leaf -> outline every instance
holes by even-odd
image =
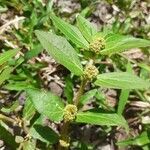
[[[18,145],[15,141],[15,137],[13,137],[13,136],[10,132],[6,131],[8,130],[4,128],[1,124],[0,122],[0,139],[4,141],[7,145],[9,145],[12,150],[17,150],[15,149],[19,146]]]
[[[14,101],[10,107],[6,106],[7,107],[2,107],[1,110],[1,112],[7,113],[7,114],[11,113],[16,110],[19,106],[19,102],[18,101]]]
[[[145,130],[145,132],[141,133],[142,134],[136,137],[121,141],[117,142],[117,145],[120,146],[124,146],[135,145],[142,146],[150,143],[150,140],[148,136],[148,134]]]
[[[96,85],[108,88],[123,89],[145,89],[149,88],[150,84],[146,81],[140,78],[135,75],[125,72],[114,72],[112,73],[107,73],[101,74],[97,76],[97,80],[95,81],[95,85]]]
[[[33,89],[28,89],[27,92],[28,95],[31,99],[34,105],[34,106],[39,113],[46,116],[53,121],[56,121],[57,122],[62,120],[63,118],[63,113],[64,105],[61,99],[57,96],[50,92],[44,91],[45,90]]]
[[[150,66],[144,63],[138,63],[137,65],[141,67],[143,69],[149,72],[150,72]]]
[[[128,126],[127,123],[124,119],[123,117],[113,113],[111,114],[103,113],[87,112],[79,112],[77,115],[76,122],[82,123],[86,123],[96,125],[100,125],[115,126],[122,126],[126,128],[127,130]]]
[[[54,24],[66,37],[79,47],[82,48],[88,49],[89,45],[88,43],[82,35],[80,31],[79,32],[78,28],[72,25],[57,17],[53,14],[51,14],[51,18]]]
[[[4,86],[4,88],[10,90],[19,91],[31,88],[35,88],[34,87],[32,84],[25,81],[20,81],[18,82],[17,80],[16,82],[7,84]]]
[[[129,96],[130,90],[124,89],[122,89],[121,92],[119,99],[117,113],[121,115],[123,112],[126,104]],[[129,61],[126,67],[127,68],[127,72],[132,73],[133,73],[131,64],[130,63]]]
[[[87,103],[88,101],[89,100],[95,96],[97,91],[97,89],[92,89],[94,90],[91,90],[87,92],[82,96],[81,95],[80,103],[83,104]]]
[[[92,38],[92,36],[96,34],[97,32],[97,30],[92,23],[91,23],[83,17],[80,15],[78,15],[77,18],[77,25],[79,29],[83,35],[87,40],[87,41],[91,42]]]
[[[74,95],[73,90],[73,85],[72,81],[70,77],[66,77],[65,81],[66,79],[65,83],[64,94],[67,99],[68,103],[70,103],[71,105],[73,98],[73,93]]]
[[[126,89],[127,90],[122,90],[119,98],[118,108],[117,113],[121,115],[122,114],[128,99],[130,91]]]
[[[29,134],[29,135],[36,139],[38,139],[42,141],[47,143],[51,143],[53,144],[57,142],[58,140],[58,136],[51,128],[47,126],[43,126],[42,123],[43,125],[43,121],[44,117],[42,116],[40,116],[36,121],[30,129]]]
[[[35,32],[38,38],[42,45],[52,57],[61,64],[63,65],[72,72],[76,75],[82,75],[83,73],[83,68],[77,55],[77,53],[74,49],[68,42],[65,38],[61,37],[49,32],[39,31],[37,31]]]
[[[10,67],[7,67],[1,72],[0,77],[0,85],[6,80],[10,77],[10,75],[14,68]]]
[[[33,49],[32,49],[26,53],[24,57],[25,57],[26,60],[28,60],[32,58],[37,56],[38,54],[42,52],[43,48],[39,42],[39,44],[35,43],[37,44],[33,45]]]
[[[97,104],[102,108],[106,110],[114,112],[115,110],[115,109],[111,107],[108,103],[106,99],[106,95],[101,91],[98,90],[95,95],[96,101]]]
[[[105,49],[101,51],[101,54],[104,55],[108,55],[120,52],[126,50],[133,48],[146,47],[150,46],[150,41],[148,40],[137,38],[136,38],[129,36],[124,36],[116,34],[111,34],[106,40],[106,45]]]
[[[11,58],[16,55],[19,50],[20,49],[14,49],[16,50],[11,50],[4,52],[0,55],[0,65],[4,64],[6,62]]]
[[[36,148],[36,141],[34,139],[30,139],[30,140],[23,142],[23,150],[35,150]]]
[[[23,119],[29,122],[32,118],[34,116],[35,112],[36,111],[32,102],[30,98],[28,97],[25,102],[23,112]]]

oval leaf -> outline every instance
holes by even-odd
[[[129,36],[124,36],[116,34],[111,34],[111,35],[107,37],[106,42],[106,48],[100,52],[102,53],[100,54],[107,55],[108,55],[120,52],[126,50],[133,48],[145,47],[150,46],[150,41],[148,40],[137,38],[136,38]]]
[[[81,112],[77,114],[76,122],[85,123],[96,125],[100,125],[115,126],[122,126],[126,128],[127,130],[128,126],[127,123],[123,117],[113,113],[113,114],[102,113],[88,112]]]
[[[96,85],[108,88],[123,89],[145,89],[149,88],[150,84],[146,81],[140,78],[135,75],[125,72],[115,72],[111,73],[105,73],[97,76],[97,80],[95,81],[95,85]]]
[[[73,73],[76,75],[82,75],[83,71],[82,66],[79,59],[77,55],[77,53],[74,49],[65,38],[61,37],[49,32],[37,31],[35,31],[36,34],[38,38],[42,45],[52,57],[61,64],[63,65]]]
[[[38,112],[48,117],[53,121],[61,121],[63,118],[63,113],[64,105],[60,98],[59,97],[55,95],[50,92],[45,91],[43,90],[33,89],[29,89],[28,88],[27,93],[31,99],[33,103],[34,106]]]
[[[79,47],[82,48],[86,48],[86,50],[89,46],[89,44],[88,43],[82,35],[80,31],[74,26],[72,26],[72,25],[57,17],[53,14],[51,14],[51,18],[54,24],[66,37]]]
[[[77,18],[77,25],[79,29],[85,38],[90,42],[92,40],[92,36],[96,34],[97,32],[97,30],[92,23],[91,23],[83,17],[80,15],[78,15]]]

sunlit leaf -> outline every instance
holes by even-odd
[[[137,38],[129,36],[125,36],[116,34],[112,34],[106,38],[106,45],[105,49],[101,51],[101,54],[104,55],[109,55],[115,53],[122,52],[120,51],[128,50],[132,48],[146,47],[150,46],[150,41],[148,40]]]
[[[14,68],[12,67],[8,67],[10,66],[7,67],[1,72],[0,77],[0,86],[5,80],[9,79],[10,75]]]
[[[126,129],[128,128],[127,125],[128,127],[127,123],[123,117],[118,115],[118,114],[113,113],[111,114],[104,113],[90,112],[79,112],[77,115],[76,122],[82,123],[86,123],[94,125],[100,125],[115,126],[122,126],[126,128]]]
[[[142,146],[150,143],[150,138],[148,137],[148,133],[147,132],[143,132],[142,134],[136,137],[121,141],[117,142],[117,145],[120,146],[124,146],[135,145]]]
[[[79,29],[85,38],[90,42],[92,39],[92,37],[95,33],[96,35],[97,30],[95,26],[86,19],[80,15],[78,15],[77,18],[77,25]]]
[[[40,31],[36,31],[36,34],[43,47],[45,48],[50,55],[54,57],[54,59],[64,66],[76,75],[81,75],[83,72],[82,66],[78,57],[77,53],[74,49],[64,37],[58,36],[52,33],[48,32]]]
[[[87,48],[86,49],[90,46],[89,45],[88,43],[82,35],[80,31],[79,32],[78,28],[72,25],[57,17],[53,14],[51,14],[51,18],[54,24],[65,36],[79,47],[83,48]]]
[[[44,91],[45,90],[33,89],[29,89],[28,88],[27,93],[29,97],[32,101],[34,106],[39,113],[41,113],[41,114],[46,116],[53,121],[61,121],[63,118],[63,113],[64,105],[61,99],[57,96],[50,92]]]
[[[149,82],[142,79],[138,77],[137,76],[130,73],[124,72],[114,72],[112,73],[107,73],[101,74],[97,76],[97,80],[95,81],[95,85],[96,85],[108,88],[123,89],[145,89],[149,88],[150,85]]]
[[[0,65],[1,65],[6,62],[11,58],[17,54],[19,50],[20,49],[14,49],[16,50],[11,50],[4,52],[0,54]]]

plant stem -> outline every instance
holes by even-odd
[[[15,120],[2,114],[0,114],[0,120],[2,120],[13,123],[17,120]]]
[[[70,142],[69,139],[70,141],[69,137],[68,133],[69,135],[69,130],[70,122],[64,122],[62,127],[61,130],[61,134],[60,132],[61,136],[61,140],[67,141],[66,140],[69,142]],[[68,147],[62,147],[59,142],[58,150],[68,150]]]
[[[75,104],[78,108],[78,106],[80,99],[83,94],[85,86],[87,82],[87,80],[82,80],[79,90],[74,100],[74,106]]]
[[[70,143],[69,132],[70,122],[64,122],[62,127],[61,129],[60,136],[61,134],[60,138],[61,137],[60,139],[66,141]],[[87,80],[82,80],[81,83],[80,87],[75,98],[74,99],[74,105],[76,105],[78,107],[79,102],[81,97],[83,94],[85,86],[87,82]],[[68,150],[68,147],[62,147],[59,142],[58,150]]]

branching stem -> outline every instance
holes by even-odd
[[[61,129],[60,136],[61,140],[68,141],[66,142],[70,143],[69,130],[70,126],[70,122],[65,122],[65,120]],[[85,86],[87,82],[87,80],[82,80],[81,83],[80,87],[75,98],[74,99],[74,105],[76,105],[78,107],[80,99],[83,94]],[[58,150],[68,150],[68,147],[62,147],[59,142]]]

